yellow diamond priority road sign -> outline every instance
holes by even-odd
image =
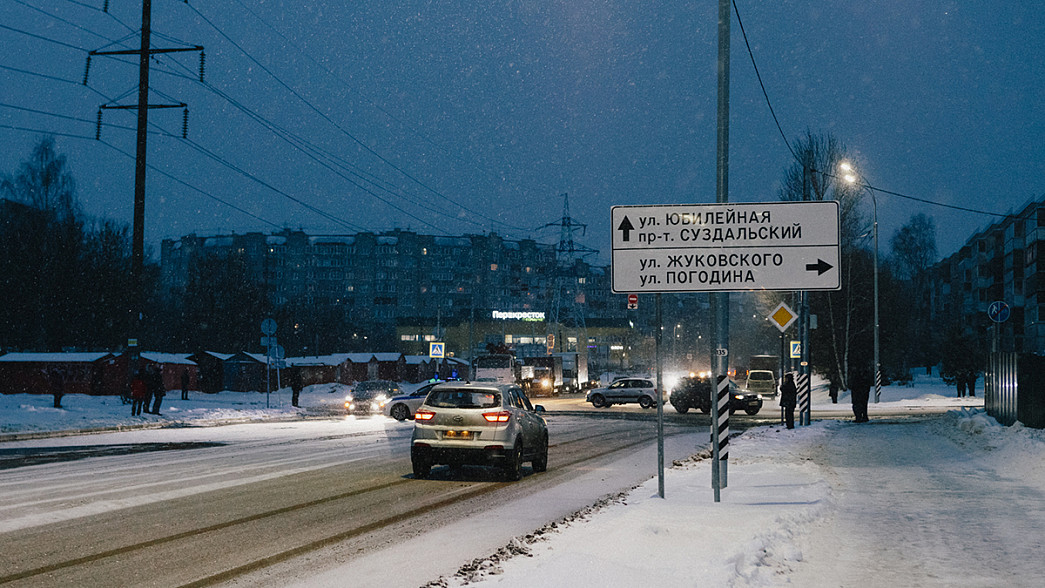
[[[797,314],[792,311],[786,303],[781,302],[769,316],[770,321],[776,326],[782,334],[797,318]]]

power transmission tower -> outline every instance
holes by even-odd
[[[183,138],[187,133],[188,106],[184,103],[172,104],[149,104],[149,76],[151,56],[156,54],[193,51],[200,51],[200,78],[202,82],[204,61],[203,46],[176,48],[154,48],[150,46],[151,28],[151,0],[142,0],[142,19],[140,48],[124,50],[99,50],[89,52],[82,85],[87,85],[91,56],[139,55],[138,102],[132,105],[103,105],[98,109],[96,138],[100,138],[102,111],[106,109],[137,109],[137,138],[132,236],[132,279],[134,290],[129,310],[128,341],[129,367],[132,373],[137,369],[140,355],[139,339],[142,329],[145,296],[143,279],[144,247],[145,191],[148,117],[148,110],[154,108],[183,108]],[[109,7],[106,1],[105,10]]]
[[[557,249],[554,291],[551,305],[549,331],[558,339],[554,348],[565,352],[570,350],[568,346],[568,334],[571,330],[576,335],[577,369],[576,377],[578,385],[582,384],[582,379],[587,379],[587,330],[585,312],[585,291],[583,279],[587,277],[580,275],[580,265],[576,262],[598,251],[578,244],[574,240],[574,233],[580,230],[582,237],[586,231],[586,224],[576,222],[570,214],[568,193],[563,193],[564,203],[562,216],[559,223],[548,223],[541,228],[558,226],[560,230],[560,237]]]

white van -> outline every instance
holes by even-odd
[[[759,394],[764,397],[775,398],[778,394],[777,382],[773,371],[769,370],[750,370],[748,373],[746,387],[750,392]]]

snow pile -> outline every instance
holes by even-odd
[[[113,430],[131,427],[167,427],[294,418],[341,409],[348,387],[337,384],[325,384],[306,387],[299,397],[299,408],[292,407],[290,389],[285,388],[267,395],[262,393],[224,391],[217,394],[207,394],[191,391],[188,400],[182,400],[180,390],[171,391],[164,397],[159,415],[146,414],[131,416],[131,406],[117,396],[92,396],[72,393],[61,398],[61,408],[54,408],[52,395],[41,394],[24,394],[0,395],[0,434],[25,434],[68,431]]]

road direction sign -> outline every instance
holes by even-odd
[[[837,201],[790,202],[633,206],[612,206],[612,291],[619,293],[776,290],[840,290],[839,214]]]

